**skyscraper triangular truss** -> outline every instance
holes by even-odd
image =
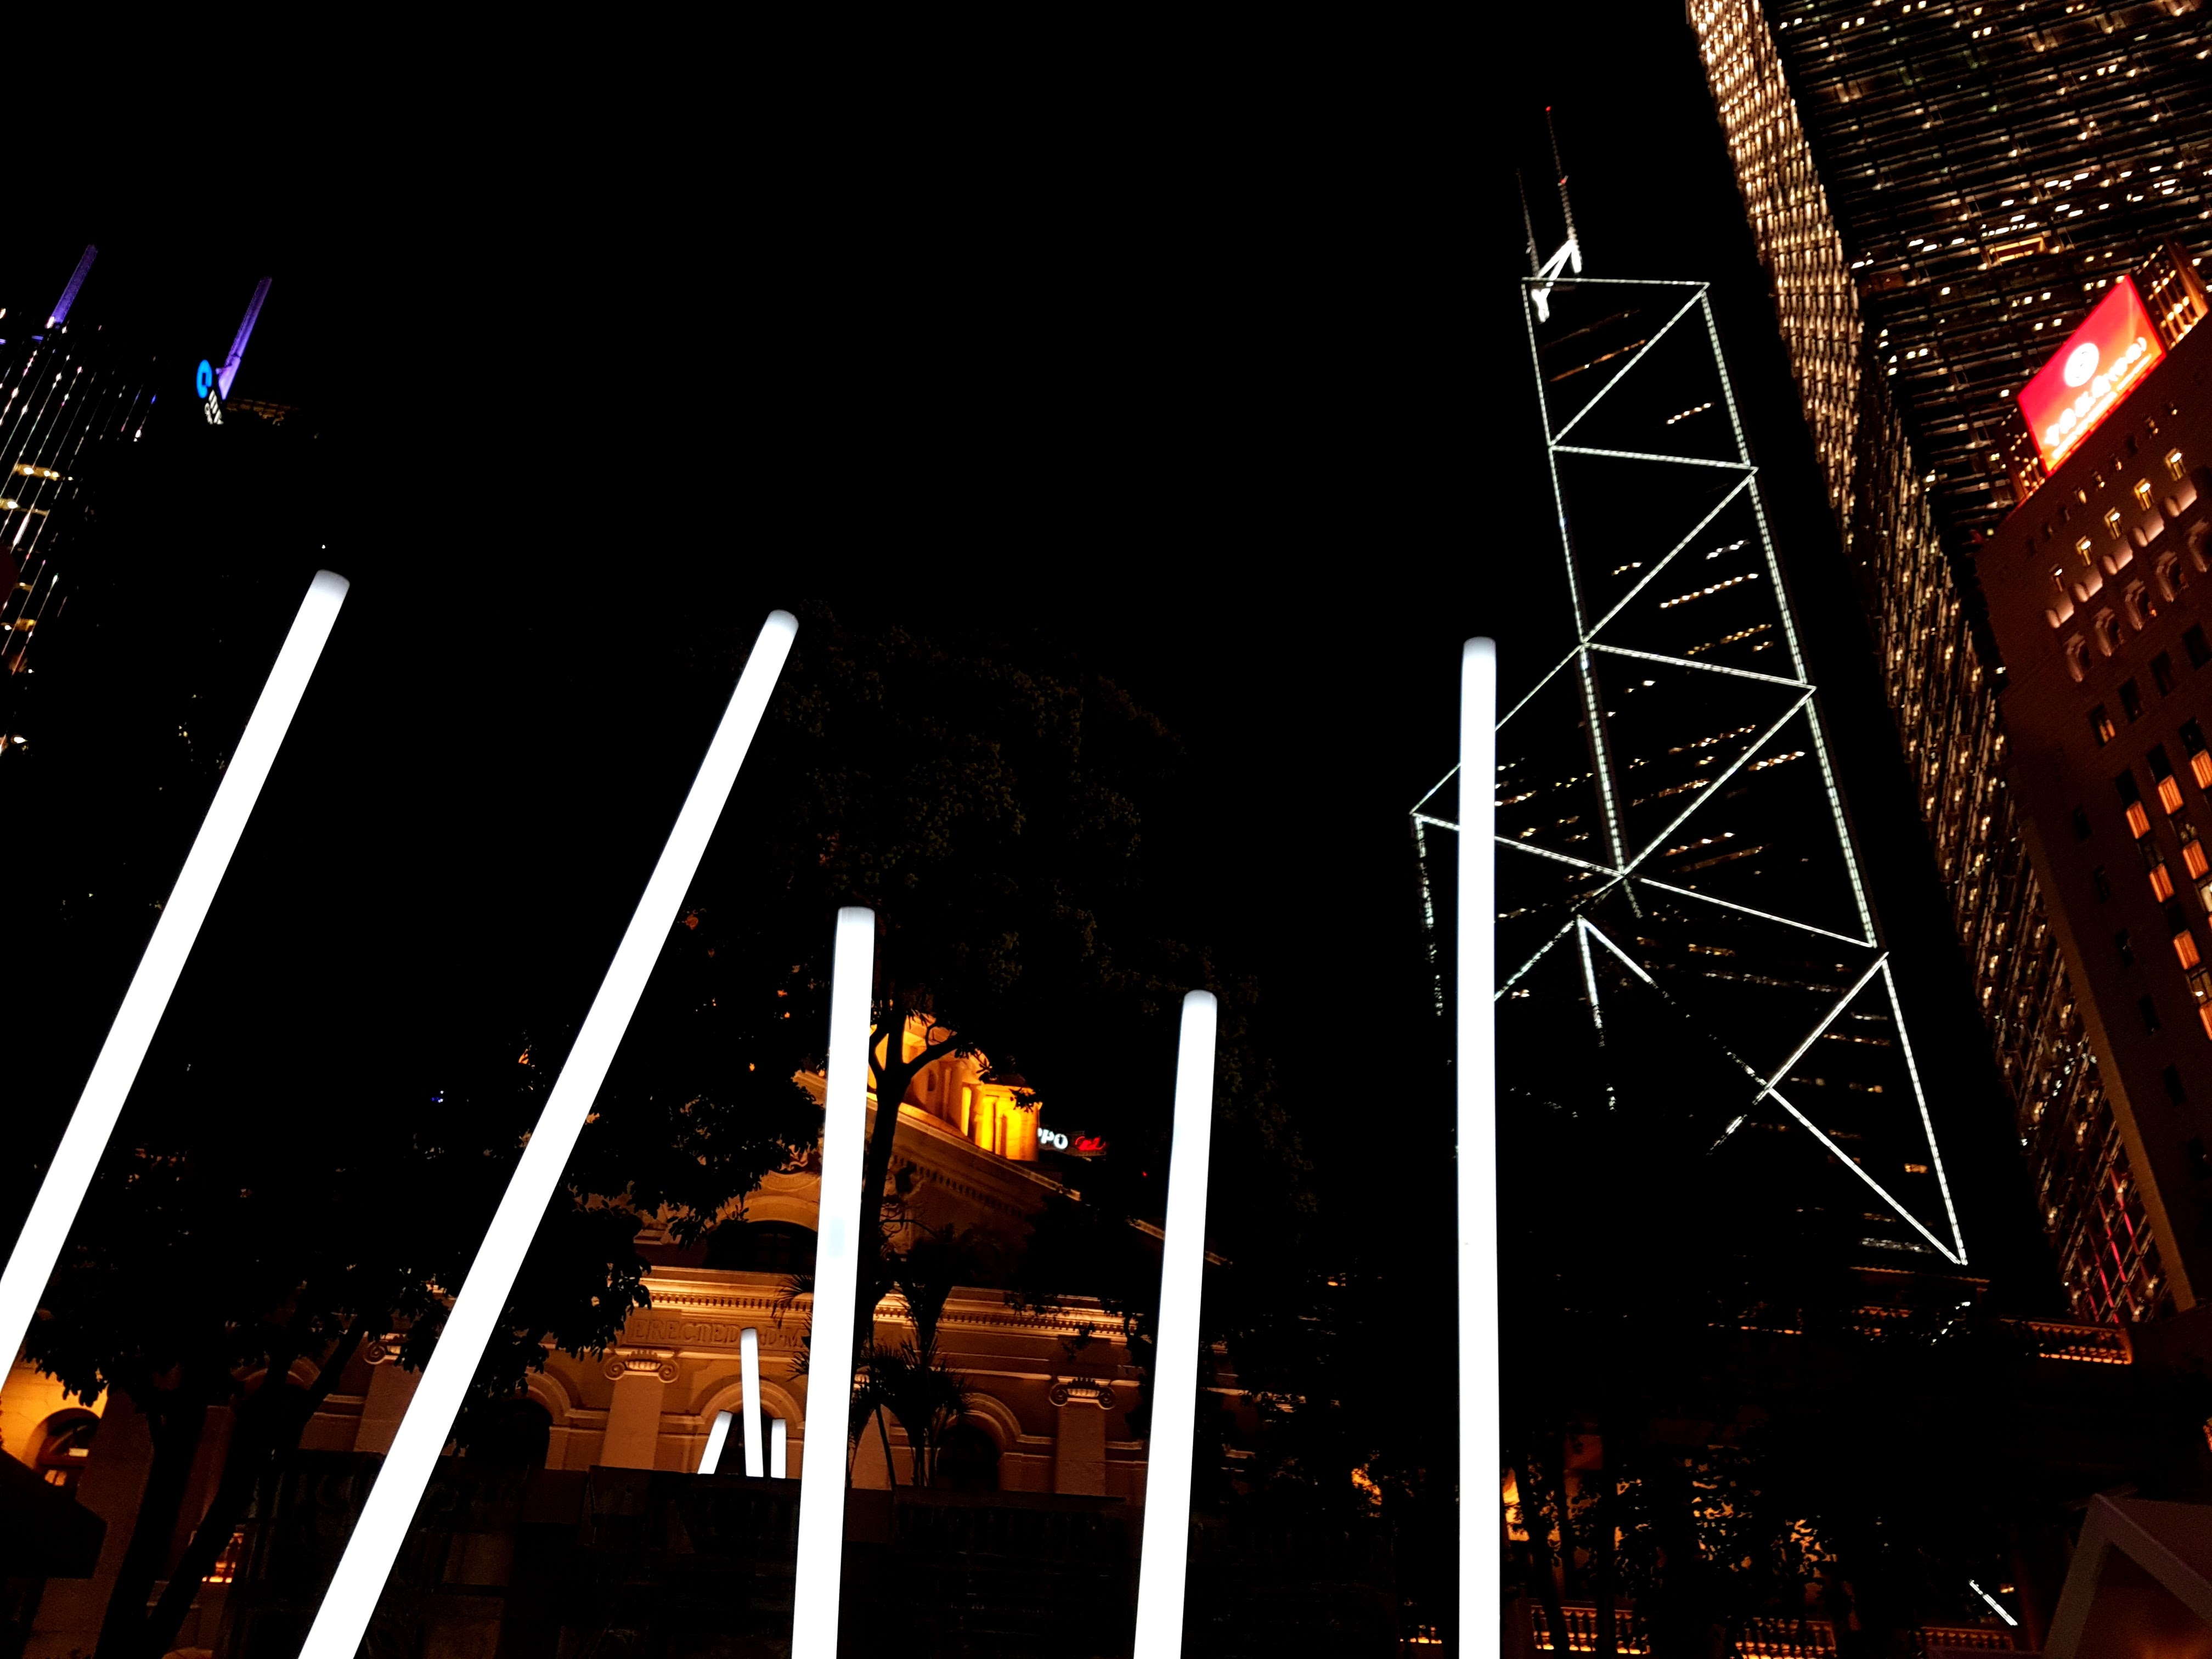
[[[1509,686],[1498,728],[1500,1046],[1510,1074],[1517,1020],[1567,1006],[1588,1036],[1594,1110],[1620,1109],[1622,1079],[1663,1076],[1684,1130],[1720,1152],[1762,1131],[1798,1138],[1808,1170],[1825,1165],[1856,1179],[1859,1245],[1964,1263],[1966,1252],[1893,974],[1862,871],[1704,284],[1559,278],[1524,283],[1524,318],[1542,395],[1546,452],[1565,559],[1563,617],[1528,617],[1526,633],[1499,630]],[[1425,890],[1448,861],[1426,857],[1434,831],[1455,831],[1457,779],[1447,775],[1413,811]],[[1512,684],[1514,659],[1544,670]],[[1534,1062],[1558,1072],[1555,1050]]]

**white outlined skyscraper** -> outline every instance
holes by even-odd
[[[1540,277],[1523,289],[1559,542],[1524,559],[1565,562],[1562,614],[1519,617],[1520,656],[1536,669],[1504,693],[1498,749],[1498,986],[1503,1114],[1537,1098],[1595,1120],[1632,1113],[1638,1128],[1727,1158],[1753,1143],[1761,1169],[1802,1172],[1805,1209],[1832,1215],[1861,1261],[1934,1267],[1963,1266],[1967,1253],[1881,933],[1871,903],[1704,284]],[[1456,829],[1456,784],[1448,778],[1414,810],[1425,881],[1441,880],[1444,860],[1425,856],[1437,831]]]

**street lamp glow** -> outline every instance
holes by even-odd
[[[320,570],[312,580],[143,954],[0,1278],[0,1355],[11,1362],[21,1347],[118,1118],[346,597],[349,584],[341,575]]]
[[[769,613],[669,836],[448,1316],[302,1648],[301,1659],[355,1659],[380,1594],[485,1349],[497,1327],[531,1242],[557,1186],[735,781],[795,635],[797,623],[787,612]]]
[[[1457,1186],[1460,1651],[1471,1654],[1491,1650],[1498,1638],[1502,1615],[1500,1520],[1502,1449],[1500,1417],[1496,1157],[1495,950],[1495,842],[1497,668],[1494,641],[1481,637],[1465,643],[1462,665],[1459,863],[1456,979]]]
[[[1166,1212],[1163,1237],[1163,1270],[1134,1650],[1150,1659],[1174,1659],[1182,1650],[1188,1548],[1207,1193],[1218,1004],[1212,993],[1197,989],[1184,998],[1177,1065]]]
[[[845,1449],[854,1358],[853,1346],[863,1201],[872,1196],[862,1192],[875,933],[874,912],[851,906],[838,912],[835,937],[825,1091],[817,1269],[810,1319],[807,1441],[811,1449],[802,1467],[791,1659],[836,1659],[847,1480]],[[896,1101],[881,1101],[878,1110],[896,1113]],[[886,1041],[901,1041],[895,1030]]]

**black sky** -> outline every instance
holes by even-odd
[[[1458,642],[1498,632],[1511,678],[1533,562],[1555,558],[1515,295],[1522,241],[1511,169],[1546,202],[1542,110],[1554,105],[1593,272],[1710,279],[1916,1021],[1978,1258],[2022,1304],[2050,1297],[2004,1118],[1735,199],[1679,7],[1618,7],[1574,38],[1498,36],[1474,85],[1440,72],[1437,42],[1385,41],[1166,108],[1105,105],[1050,139],[973,119],[862,154],[728,139],[721,167],[654,167],[659,134],[577,138],[554,113],[545,150],[419,184],[353,160],[325,191],[263,191],[216,232],[173,202],[32,198],[0,253],[0,304],[45,308],[87,240],[104,248],[78,316],[149,329],[180,364],[220,353],[258,276],[276,279],[236,393],[304,406],[319,435],[307,483],[280,504],[232,499],[220,465],[83,596],[75,648],[55,645],[41,694],[60,714],[21,818],[46,836],[34,885],[58,902],[136,821],[159,843],[112,892],[140,919],[189,827],[147,817],[146,779],[191,773],[173,745],[198,696],[234,724],[308,573],[325,562],[354,579],[355,596],[186,982],[203,1042],[249,1045],[264,1012],[307,1011],[341,1054],[383,1043],[411,1023],[463,1018],[483,972],[535,976],[565,1018],[581,1012],[717,710],[672,702],[665,660],[699,636],[807,598],[957,639],[1047,634],[1124,684],[1185,739],[1190,778],[1151,828],[1169,876],[1229,966],[1261,975],[1279,1075],[1346,1250],[1433,1253],[1448,1199],[1449,1113],[1423,978],[1407,809],[1452,762]],[[71,958],[43,994],[83,1016],[32,1032],[46,1076],[81,1075],[130,963],[111,951]]]

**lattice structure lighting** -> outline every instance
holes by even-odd
[[[1540,272],[1524,283],[1524,320],[1543,401],[1546,452],[1564,556],[1564,614],[1531,617],[1514,658],[1549,665],[1506,694],[1499,722],[1496,820],[1500,1065],[1547,1087],[1568,1069],[1601,1079],[1595,1112],[1620,1109],[1619,1091],[1662,1076],[1668,1109],[1716,1152],[1761,1129],[1797,1138],[1847,1176],[1838,1204],[1879,1260],[1963,1265],[1967,1253],[1893,977],[1830,757],[1830,745],[1703,283],[1565,278]],[[1433,933],[1444,868],[1426,855],[1435,831],[1457,832],[1456,769],[1415,807],[1413,820]],[[1526,999],[1582,1024],[1589,1066],[1513,1035]]]

